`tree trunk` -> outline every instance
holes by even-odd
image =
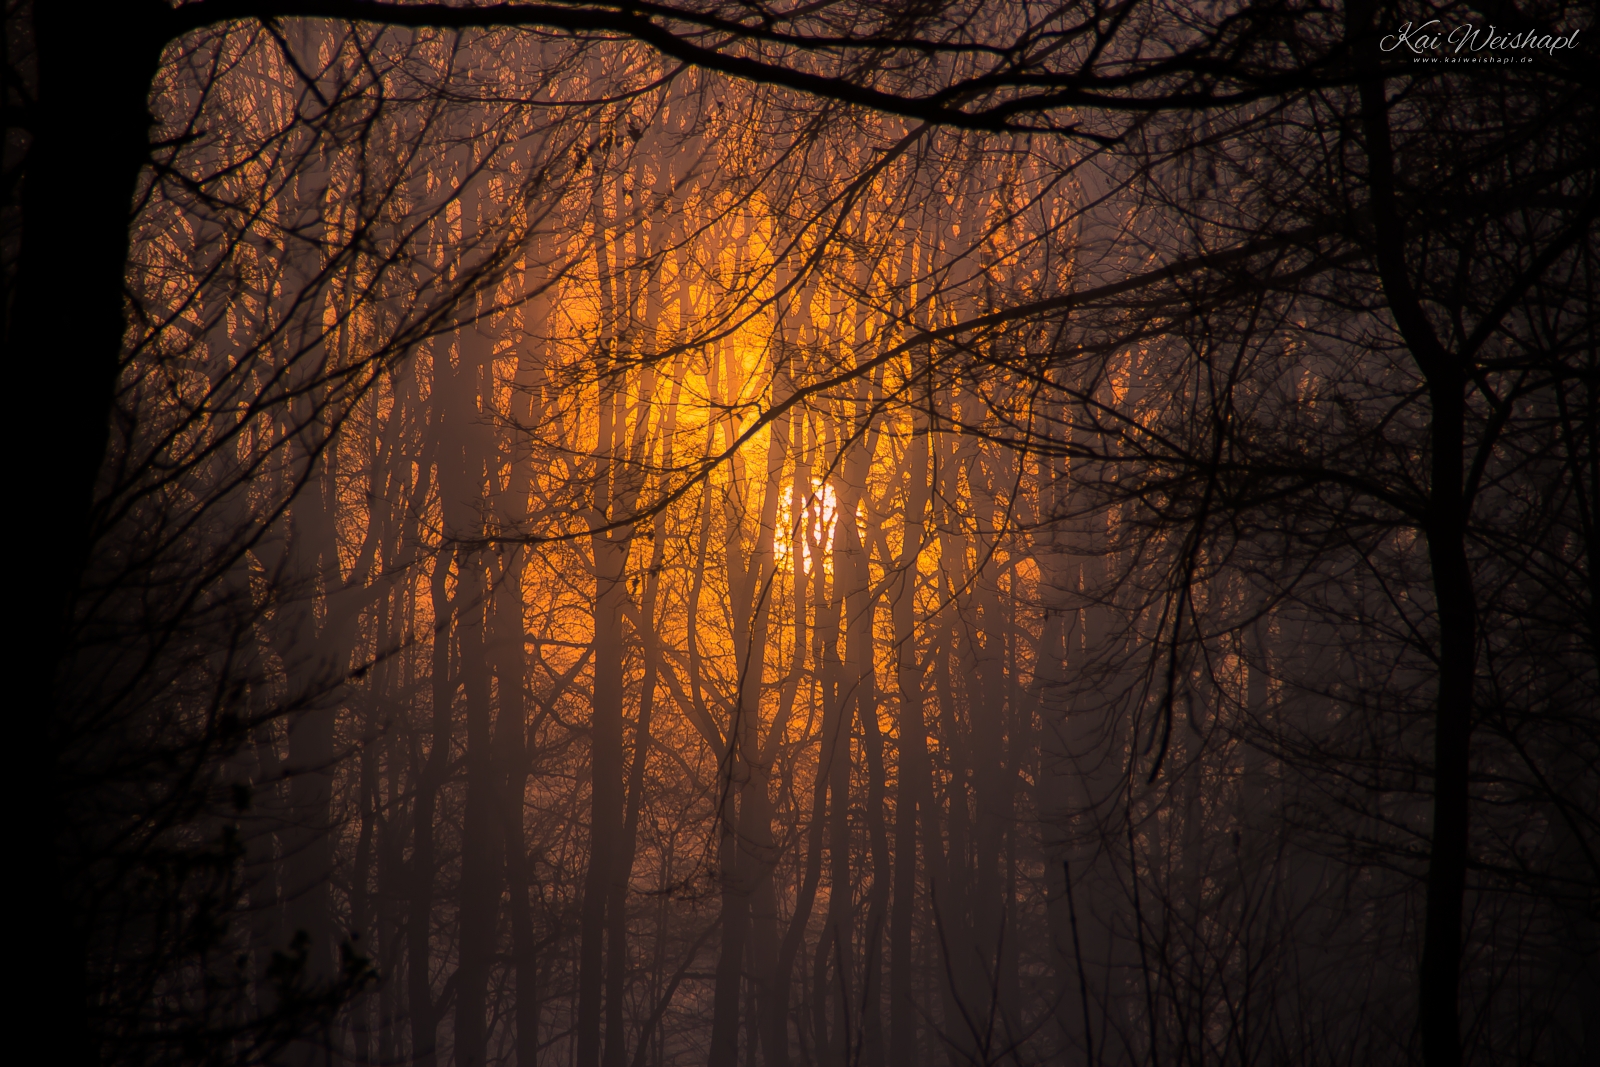
[[[412,1037],[412,1060],[415,1067],[433,1067],[436,1063],[438,1013],[431,994],[431,933],[433,890],[435,871],[435,822],[438,793],[448,762],[451,737],[451,708],[459,679],[452,668],[450,619],[454,607],[446,593],[451,552],[442,549],[435,558],[431,583],[434,626],[431,677],[432,685],[431,738],[426,760],[416,771],[417,786],[413,807],[413,840],[409,910],[407,921],[408,1010]]]
[[[504,837],[497,782],[499,766],[491,740],[492,714],[491,666],[487,638],[491,590],[487,584],[487,560],[482,552],[458,552],[456,628],[460,676],[466,699],[466,798],[462,816],[461,869],[457,896],[459,917],[454,1026],[455,1067],[482,1067],[487,1061],[488,974],[496,951],[503,862],[500,852]],[[436,400],[447,405],[446,447],[441,454],[439,487],[447,537],[474,539],[483,536],[485,508],[493,503],[491,476],[497,464],[485,420],[493,410],[494,396],[492,341],[480,323],[456,333],[457,364],[450,391]],[[464,196],[463,217],[478,218],[481,192],[476,186]]]
[[[1394,182],[1394,159],[1383,80],[1373,79],[1361,83],[1362,125],[1366,143],[1378,271],[1391,312],[1427,384],[1432,409],[1429,433],[1431,464],[1427,513],[1424,523],[1439,630],[1431,845],[1425,885],[1425,915],[1419,981],[1419,1026],[1426,1067],[1459,1067],[1462,1061],[1459,1001],[1463,904],[1468,847],[1469,771],[1476,633],[1472,578],[1465,551],[1466,502],[1463,493],[1465,386],[1458,362],[1441,344],[1411,283]]]
[[[619,462],[626,434],[627,402],[619,391],[616,326],[621,303],[616,296],[605,189],[597,182],[592,207],[598,237],[595,254],[600,293],[599,384],[599,421],[593,463],[593,505],[589,512],[591,553],[595,581],[590,783],[591,792],[589,861],[580,912],[580,948],[577,1035],[577,1067],[600,1067],[607,899],[611,894],[617,841],[622,829],[624,643],[622,629],[624,603],[628,594],[623,578],[628,552],[628,531],[606,529],[611,520],[620,517],[623,473]]]

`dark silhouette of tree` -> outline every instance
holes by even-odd
[[[42,985],[67,1005],[64,1058],[91,1059],[494,1059],[512,1010],[517,1060],[533,1064],[546,1031],[590,1065],[705,1055],[715,1062],[1029,1062],[1080,1050],[1091,1060],[1555,1059],[1594,1051],[1575,1015],[1593,991],[1596,722],[1593,74],[1568,5],[1071,3],[1043,10],[977,1],[912,6],[193,0],[84,16],[66,4],[9,7],[5,334],[29,398],[63,394],[50,352],[68,354],[71,385],[18,489],[55,532],[21,586],[40,618],[23,638],[25,746],[43,775],[36,911],[64,940]],[[1550,42],[1525,63],[1453,69],[1383,43],[1426,19],[1484,22]]]

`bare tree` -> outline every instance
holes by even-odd
[[[1387,45],[1403,21],[1479,19],[1458,7],[1110,4],[835,4],[784,12],[743,6],[199,1],[76,21],[63,7],[9,9],[7,346],[28,353],[83,346],[82,394],[53,429],[60,447],[25,489],[64,531],[24,581],[45,619],[28,636],[31,750],[52,777],[37,852],[57,858],[39,906],[69,942],[49,983],[71,1002],[66,1058],[531,1062],[553,1042],[587,1065],[693,1060],[844,1063],[1122,1061],[1559,1058],[1591,1050],[1578,1010],[1593,990],[1596,722],[1592,80],[1575,47],[1580,15],[1557,3],[1493,11],[1538,62],[1464,74]],[[27,359],[24,390],[54,396],[61,382]]]

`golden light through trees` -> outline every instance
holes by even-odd
[[[260,725],[242,773],[254,792],[240,826],[250,844],[257,1001],[270,997],[269,947],[295,924],[309,933],[309,975],[329,974],[339,931],[357,932],[381,979],[340,1016],[350,1054],[379,1060],[532,1061],[550,1040],[583,1062],[642,1063],[698,1056],[884,1055],[890,907],[918,929],[897,933],[895,1007],[901,1059],[992,1039],[955,1022],[982,984],[940,970],[982,968],[1008,977],[989,1010],[1019,1040],[1057,993],[1043,910],[1043,827],[1031,816],[1042,734],[1033,702],[1041,596],[1024,527],[1040,515],[1020,459],[1001,442],[931,432],[939,418],[985,425],[982,410],[1017,391],[999,381],[972,392],[916,347],[896,343],[984,306],[984,285],[1049,292],[1071,278],[1071,209],[1029,156],[882,120],[786,118],[781,99],[684,73],[626,47],[555,50],[550,94],[611,99],[563,108],[500,103],[475,70],[498,41],[416,37],[400,71],[469,87],[474,103],[357,115],[348,141],[334,120],[296,147],[300,169],[276,188],[253,155],[218,180],[238,183],[241,280],[217,311],[208,274],[161,299],[232,337],[278,315],[282,338],[221,364],[195,349],[196,366],[281,380],[285,399],[255,414],[212,403],[207,432],[252,469],[263,534],[239,559],[257,578],[286,682],[316,708]],[[297,130],[293,56],[324,71],[323,102],[368,77],[354,61],[386,44],[309,28],[297,46],[218,39],[214,59],[259,63],[237,95],[211,83],[208,106],[245,111],[244,145]],[[936,875],[902,875],[891,901],[891,827],[902,855],[917,850],[915,805]],[[388,141],[412,153],[380,189],[365,154]],[[452,318],[427,318],[429,288],[459,293]],[[931,1025],[918,1006],[941,987],[948,1018]]]
[[[126,252],[121,358],[106,375],[108,439],[82,519],[60,563],[43,695],[67,961],[57,968],[85,1007],[62,1056],[75,1062],[778,1067],[1083,1064],[1571,1062],[1594,1047],[1597,724],[1594,216],[1593,87],[1565,67],[1465,79],[1414,73],[1362,51],[1391,10],[1132,4],[878,6],[315,3],[194,2],[163,10]],[[25,205],[35,273],[42,208]]]

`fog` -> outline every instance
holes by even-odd
[[[60,938],[39,981],[70,1063],[912,1067],[927,1064],[1573,1064],[1600,1059],[1600,548],[1592,79],[1563,51],[1482,77],[1415,73],[1373,43],[1399,11],[1309,14],[1291,27],[1256,6],[1066,5],[827,6],[758,18],[755,6],[262,5],[182,4],[143,74],[153,123],[136,150],[63,192],[64,134],[38,117],[8,144],[7,335],[18,359],[90,353],[28,404],[62,402],[60,464],[25,477],[58,526],[25,588],[42,618],[23,646],[41,788],[39,912]],[[57,110],[67,27],[8,12],[17,83]],[[54,226],[92,228],[75,281]],[[1564,33],[1579,25],[1553,5],[1525,17]],[[98,215],[55,200],[110,196]]]

